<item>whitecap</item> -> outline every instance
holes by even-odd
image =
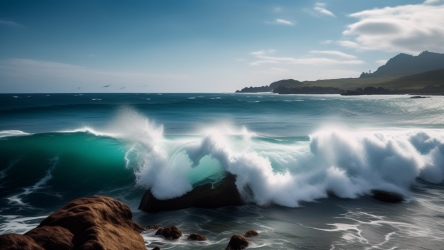
[[[0,138],[6,137],[17,136],[23,136],[30,135],[32,134],[28,133],[18,130],[3,130],[5,131],[0,131]]]

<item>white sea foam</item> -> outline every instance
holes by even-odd
[[[0,138],[6,137],[17,136],[23,136],[30,135],[32,134],[28,133],[18,130],[2,130],[4,131],[0,131]]]
[[[5,221],[0,224],[0,235],[4,234],[11,233],[23,234],[36,227],[39,225],[40,221],[47,217],[46,215],[42,216],[29,217],[29,216],[24,217],[17,215],[0,215],[0,219]]]
[[[409,198],[409,188],[415,184],[418,177],[428,182],[439,183],[444,180],[444,132],[440,130],[354,131],[343,129],[321,130],[309,136],[311,141],[297,141],[293,143],[280,143],[274,140],[255,140],[260,136],[243,128],[221,125],[210,128],[201,128],[197,136],[165,138],[163,134],[163,127],[154,123],[131,108],[123,108],[106,131],[130,143],[125,159],[129,168],[134,168],[137,185],[151,189],[156,198],[165,199],[180,196],[191,190],[194,183],[217,172],[217,168],[210,170],[211,165],[215,165],[237,176],[236,184],[243,197],[260,205],[275,204],[296,208],[302,201],[311,201],[328,196],[329,191],[342,198],[356,198],[377,189],[397,192]]]

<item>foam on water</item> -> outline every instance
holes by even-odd
[[[21,136],[30,135],[32,134],[28,133],[18,130],[3,130],[5,131],[0,131],[0,138],[6,137],[17,136]]]
[[[374,189],[398,192],[409,198],[411,186],[415,184],[417,177],[432,183],[441,183],[444,179],[444,133],[440,130],[430,130],[354,131],[338,128],[329,130],[323,129],[310,135],[310,141],[296,141],[292,143],[281,143],[277,140],[260,140],[264,137],[248,131],[245,127],[237,128],[227,125],[221,125],[208,128],[200,128],[200,134],[190,136],[164,137],[163,126],[158,125],[131,108],[123,108],[106,131],[128,142],[129,148],[125,157],[127,166],[135,171],[137,185],[152,189],[153,194],[161,200],[180,196],[191,190],[194,184],[218,172],[218,167],[237,176],[236,184],[244,199],[260,205],[275,204],[296,208],[303,201],[311,201],[326,197],[330,192],[341,198],[355,198],[369,193]],[[214,170],[208,170],[212,165],[218,165]]]
[[[0,223],[0,235],[4,234],[11,233],[23,234],[36,227],[39,225],[40,221],[47,217],[47,215],[41,216],[35,216],[31,217],[31,216],[9,215],[0,215],[0,221],[2,221],[2,223]]]

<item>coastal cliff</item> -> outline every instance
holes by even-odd
[[[441,86],[444,84],[444,54],[425,51],[416,56],[401,53],[388,60],[387,63],[379,67],[375,72],[371,73],[363,72],[359,78],[330,79],[311,81],[299,81],[291,79],[277,81],[265,86],[244,88],[236,93],[248,93],[271,92],[279,94],[335,94],[356,95],[379,94],[418,94],[439,95],[444,94]]]

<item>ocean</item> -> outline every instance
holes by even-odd
[[[231,235],[253,229],[259,232],[259,237],[251,238],[249,249],[441,249],[444,236],[444,96],[411,100],[407,95],[387,96],[294,95],[257,94],[141,94],[0,94],[0,233],[23,233],[37,226],[41,220],[74,198],[99,194],[113,197],[127,203],[132,209],[135,221],[146,227],[153,224],[178,226],[185,234],[202,233],[210,240],[204,242],[188,242],[186,237],[168,242],[151,231],[142,232],[148,250],[158,245],[163,249],[224,249]],[[228,172],[237,175],[237,187],[248,204],[240,207],[228,207],[211,210],[192,208],[176,211],[153,213],[142,212],[137,208],[145,191],[150,188],[157,198],[166,199],[181,196],[200,184],[218,182]],[[401,203],[393,204],[376,201],[370,195],[374,189],[400,193],[407,199]]]

